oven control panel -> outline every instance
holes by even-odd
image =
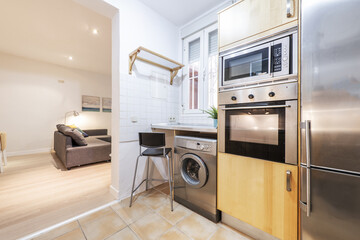
[[[224,105],[244,103],[275,101],[284,100],[297,99],[298,92],[297,89],[297,85],[296,81],[291,83],[274,85],[258,87],[257,88],[245,89],[222,92],[219,93],[219,105]]]

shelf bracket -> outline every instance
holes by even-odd
[[[174,69],[176,70],[171,70],[170,73],[170,85],[173,85],[173,81],[175,77],[178,73],[179,69]]]
[[[132,69],[135,61],[137,57],[138,51],[135,52],[131,55],[129,57],[129,73],[131,76],[132,72]]]

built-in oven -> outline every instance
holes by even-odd
[[[289,82],[280,84],[241,89],[230,91],[223,91],[219,93],[219,151],[225,153],[278,162],[282,163],[297,164],[297,82]]]
[[[262,82],[266,82],[270,80],[297,74],[297,30],[283,33],[252,44],[244,46],[220,53],[219,65],[220,63],[219,79],[220,89],[223,89],[231,87],[251,85],[252,84]]]

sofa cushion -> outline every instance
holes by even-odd
[[[87,144],[86,140],[83,135],[79,130],[75,129],[73,129],[63,124],[59,124],[55,127],[57,127],[58,131],[62,133],[67,136],[71,137],[76,144],[80,146],[86,146]]]
[[[95,136],[108,135],[108,133],[107,129],[87,129],[89,130],[84,130],[84,132],[88,134],[90,136]]]
[[[86,146],[87,144],[86,140],[83,134],[77,129],[71,129],[73,130],[69,132],[70,134],[69,136],[75,141],[77,145],[82,146]]]
[[[71,127],[67,126],[64,124],[57,124],[56,127],[58,130],[60,132],[64,134],[65,134],[66,131],[71,130]]]

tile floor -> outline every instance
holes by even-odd
[[[84,217],[32,239],[41,240],[53,239],[60,240],[116,240],[120,239],[129,240],[249,240],[250,238],[237,232],[221,223],[216,224],[175,202],[174,203],[174,211],[170,212],[170,205],[168,185],[164,184],[136,196],[133,206],[129,209],[129,198],[123,201]]]

